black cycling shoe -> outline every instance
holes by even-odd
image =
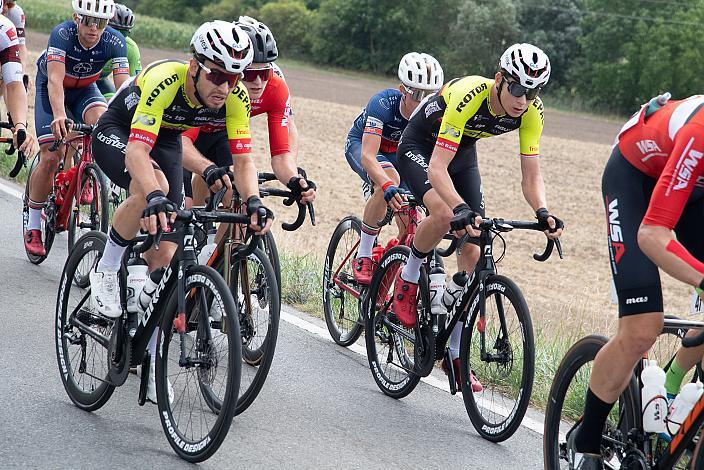
[[[579,429],[580,425],[579,425],[572,430],[572,431],[569,435],[567,442],[567,448],[569,467],[570,470],[604,470],[604,464],[602,456],[599,454],[581,453],[576,450],[574,442],[576,434]]]

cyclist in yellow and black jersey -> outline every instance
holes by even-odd
[[[397,170],[416,198],[423,201],[430,214],[420,223],[412,244],[408,262],[396,277],[392,307],[402,326],[413,327],[416,322],[417,289],[421,263],[450,229],[457,237],[467,232],[472,236],[480,236],[474,226],[484,214],[484,202],[475,144],[478,139],[494,136],[515,130],[519,130],[523,195],[545,227],[547,236],[554,238],[561,235],[561,221],[549,213],[546,207],[545,189],[539,166],[539,141],[543,126],[543,105],[537,95],[550,77],[550,61],[543,51],[531,44],[514,44],[505,51],[499,62],[500,69],[493,79],[471,76],[450,81],[415,110],[403,132],[397,153]],[[471,271],[479,256],[479,246],[467,244],[458,260],[458,268]],[[450,357],[459,381],[459,343],[462,325],[458,324],[450,337]],[[451,364],[444,363],[443,367],[447,372]]]

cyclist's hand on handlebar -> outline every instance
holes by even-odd
[[[482,219],[480,215],[473,211],[471,209],[466,203],[462,203],[453,208],[454,217],[451,220],[450,225],[450,229],[458,239],[466,233],[472,237],[477,237],[481,234],[477,227],[481,222]]]
[[[146,196],[147,205],[142,214],[140,222],[141,228],[150,234],[155,235],[159,226],[166,232],[169,228],[169,224],[175,221],[177,208],[176,204],[169,200],[161,190],[154,190]]]
[[[51,123],[51,129],[55,139],[62,139],[66,137],[68,133],[68,120],[66,116],[59,116],[54,119]]]
[[[399,191],[397,186],[391,181],[387,181],[382,187],[384,199],[388,206],[395,211],[399,211],[402,207],[404,203],[403,197]]]
[[[218,192],[224,185],[228,190],[228,191],[232,189],[232,174],[229,166],[219,167],[214,164],[207,167],[204,171],[202,175],[206,182],[212,192]]]
[[[26,131],[26,128],[22,127],[16,127],[13,136],[13,143],[15,148],[22,152],[26,155],[30,155],[33,153],[34,147],[36,140],[34,136]]]
[[[536,217],[539,224],[545,228],[544,232],[549,239],[558,239],[562,234],[564,227],[563,221],[554,215],[549,213],[549,211],[545,208],[539,208],[536,212]]]
[[[288,189],[292,192],[295,198],[304,204],[311,203],[315,200],[317,188],[315,182],[304,177],[300,175],[293,176],[286,185]]]
[[[247,214],[250,218],[250,228],[260,235],[262,235],[269,231],[274,219],[274,216],[272,211],[262,204],[262,202],[258,196],[250,196],[247,200],[246,206]]]

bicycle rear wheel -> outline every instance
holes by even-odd
[[[92,230],[96,230],[108,233],[110,204],[107,179],[98,166],[92,163],[85,165],[80,184],[76,189],[71,202],[73,209],[69,215],[68,230],[68,248],[70,251],[76,240],[86,232]]]
[[[365,297],[364,306],[366,312],[365,321],[367,354],[370,368],[378,387],[387,395],[393,398],[402,398],[411,393],[418,384],[421,377],[415,371],[414,356],[417,338],[414,330],[401,326],[392,310],[394,282],[396,274],[410,256],[410,248],[403,246],[395,246],[382,257],[373,275],[368,295]],[[420,286],[418,308],[420,309],[429,304],[428,297],[422,295],[422,286]],[[425,288],[427,292],[427,282]]]
[[[486,280],[486,314],[482,323],[479,318],[479,303],[470,314],[466,327],[462,329],[460,348],[462,392],[467,412],[474,427],[483,438],[493,442],[501,442],[512,436],[518,428],[525,414],[531,397],[535,366],[535,350],[532,324],[528,307],[520,290],[509,278],[495,274]],[[483,391],[474,393],[470,384],[470,373],[472,369],[483,386]],[[484,351],[481,342],[480,331],[484,332]]]
[[[328,246],[325,260],[323,278],[323,303],[325,319],[328,330],[332,338],[338,345],[346,347],[356,342],[362,333],[363,329],[361,298],[361,288],[354,279],[352,263],[355,259],[361,231],[361,220],[354,216],[348,216],[341,221],[334,231]],[[356,296],[346,289],[357,292]]]
[[[108,358],[107,341],[111,336],[114,321],[97,314],[93,309],[89,298],[90,288],[78,286],[75,280],[75,274],[80,270],[88,270],[95,265],[104,249],[107,238],[102,232],[89,232],[80,239],[75,249],[70,253],[63,269],[57,301],[55,324],[55,341],[58,364],[61,377],[66,392],[75,405],[84,410],[93,411],[105,405],[116,387],[107,382],[110,363]],[[105,344],[101,344],[96,338],[87,334],[77,326],[78,322],[100,334],[105,340]]]
[[[581,421],[584,408],[584,401],[591,374],[592,360],[609,339],[596,335],[592,335],[581,339],[568,350],[557,369],[550,391],[545,416],[543,447],[544,466],[545,470],[569,469],[566,440]],[[640,413],[639,387],[634,375],[612,410],[603,431],[601,450],[606,462],[618,462],[622,461],[625,442],[629,430],[639,427]]]
[[[185,280],[186,288],[186,332],[178,332],[173,324],[177,310],[177,288],[172,291],[165,311],[171,313],[164,315],[159,332],[156,365],[156,388],[159,413],[163,428],[170,445],[181,458],[190,462],[201,462],[212,456],[221,445],[229,430],[235,411],[240,383],[242,345],[238,317],[238,311],[229,289],[220,275],[210,267],[197,265],[190,267]],[[221,401],[218,412],[214,413],[203,399],[202,390],[204,386],[218,393]],[[217,333],[210,319],[214,308],[220,311]],[[173,401],[170,400],[170,387],[173,393]]]

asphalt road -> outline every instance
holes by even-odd
[[[423,382],[404,400],[392,400],[381,393],[373,381],[365,357],[335,345],[321,333],[321,321],[288,309],[282,320],[275,358],[267,381],[259,397],[248,410],[236,418],[222,447],[202,468],[283,468],[350,469],[507,468],[542,469],[541,436],[523,426],[512,439],[498,446],[485,441],[472,428],[461,398]],[[173,453],[164,436],[155,405],[137,406],[138,380],[132,375],[103,408],[91,414],[74,407],[63,389],[56,362],[53,331],[56,294],[66,251],[66,235],[59,234],[49,258],[39,267],[28,263],[21,244],[21,201],[1,190],[13,184],[0,181],[0,218],[4,237],[0,249],[0,293],[3,327],[0,331],[0,467],[5,468],[171,468],[189,467]],[[445,380],[441,373],[430,381],[441,385]],[[531,421],[534,429],[540,418]]]

